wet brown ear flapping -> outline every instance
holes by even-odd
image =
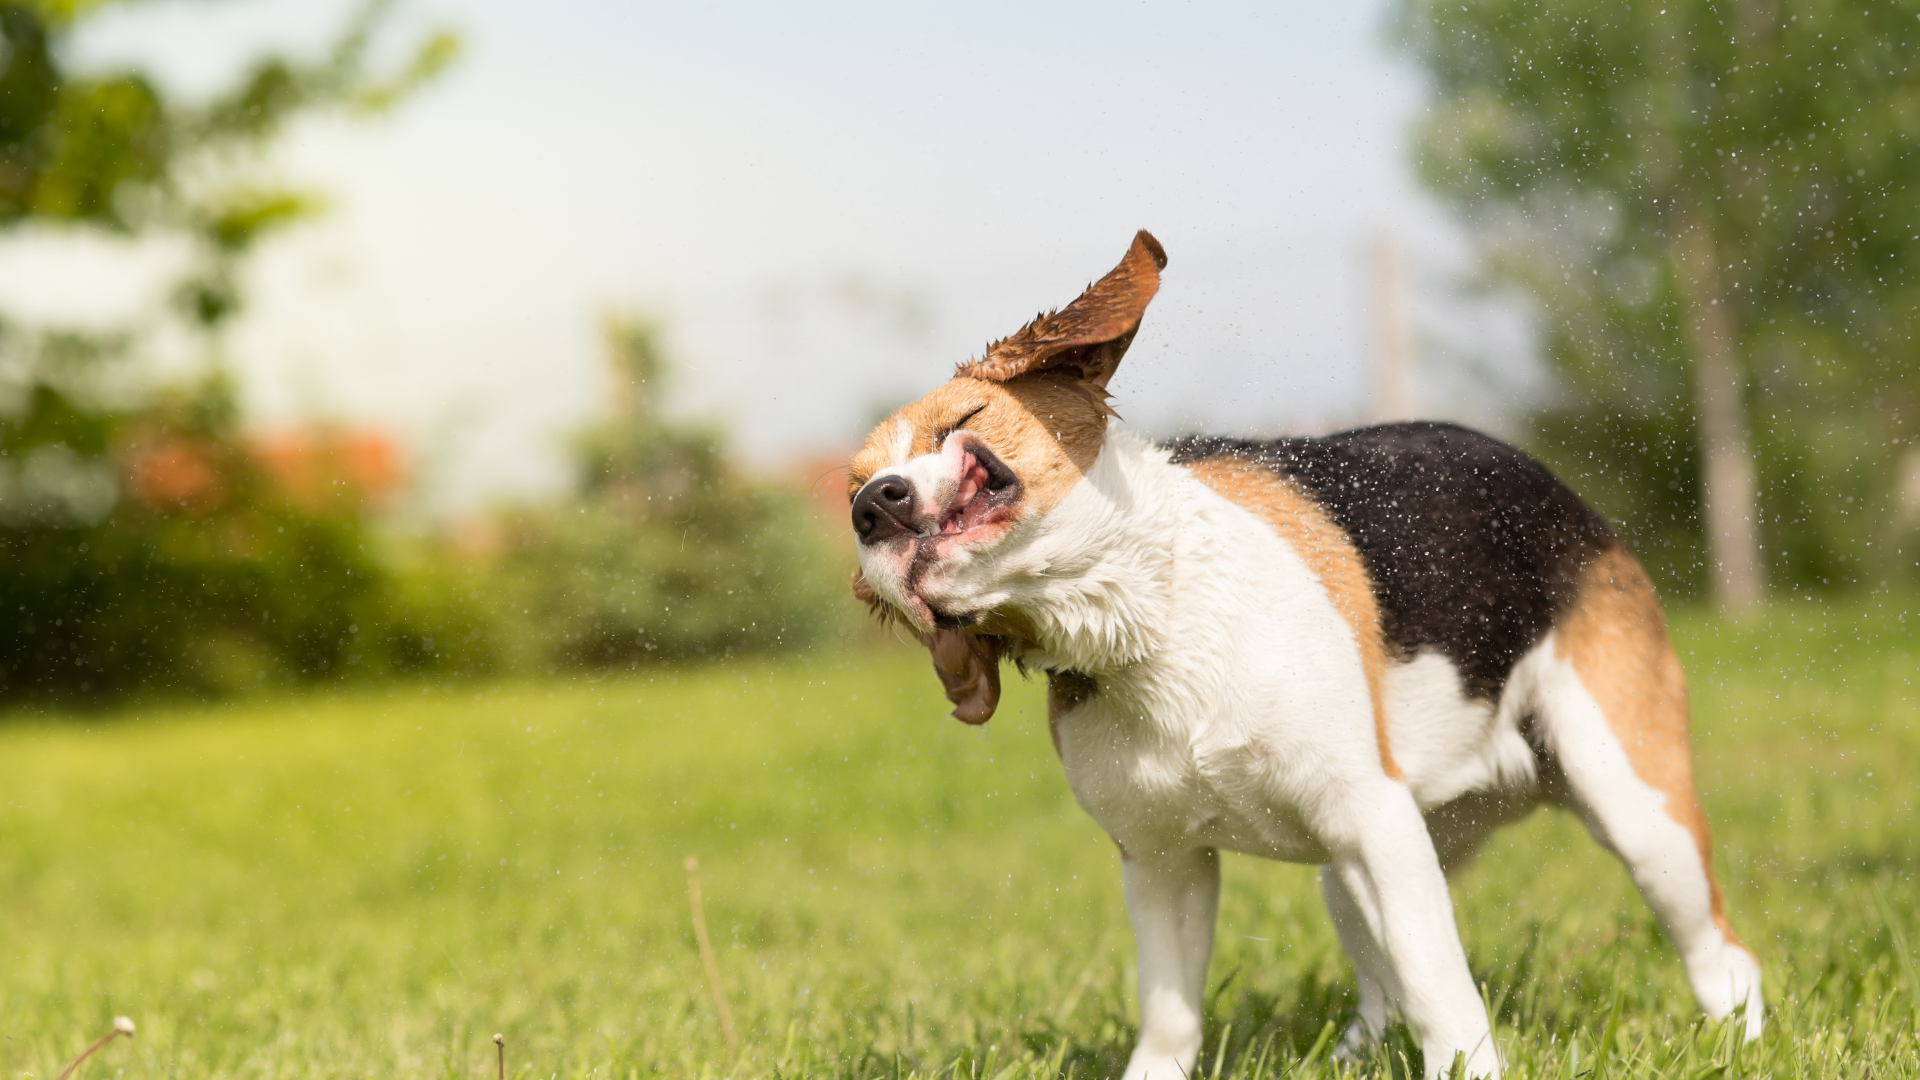
[[[882,600],[857,569],[851,580],[852,593],[882,622],[893,622],[913,635],[929,648],[936,673],[949,700],[955,707],[952,715],[970,725],[984,724],[994,715],[1000,695],[999,656],[1002,639],[987,635],[967,634],[954,630],[937,630],[929,635],[920,633],[900,618],[896,610]]]
[[[1141,229],[1121,262],[1068,306],[1055,313],[1040,315],[1012,336],[991,345],[983,358],[960,365],[955,375],[1004,382],[1022,375],[1045,373],[1072,377],[1104,390],[1139,327],[1144,311],[1159,288],[1159,271],[1168,263],[1164,250],[1151,234]]]
[[[970,725],[984,724],[994,715],[1000,694],[999,665],[999,639],[984,635],[966,634],[951,630],[935,630],[928,642],[935,670],[942,682],[946,697],[955,707],[952,716]]]

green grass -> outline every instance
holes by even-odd
[[[520,1077],[737,1076],[1100,1076],[1118,1072],[1131,1040],[1131,955],[1113,847],[1073,804],[1049,747],[1038,687],[1012,683],[1000,715],[983,731],[949,721],[922,654],[898,650],[568,683],[396,688],[198,708],[133,709],[112,716],[12,717],[0,724],[0,1070],[47,1080],[120,1012],[141,1028],[85,1066],[94,1077],[491,1077],[494,1030],[507,1034],[510,1072]],[[1699,1023],[1679,966],[1621,871],[1565,816],[1545,812],[1500,835],[1455,887],[1464,936],[1514,1076],[1916,1076],[1916,780],[1920,778],[1920,619],[1887,600],[1837,610],[1788,604],[1739,629],[1687,615],[1676,629],[1696,687],[1696,750],[1731,918],[1765,965],[1773,1024],[1759,1046],[1738,1051],[1722,1027]],[[1327,1023],[1346,1020],[1353,988],[1307,868],[1228,858],[1204,1070],[1256,1078],[1296,1071]],[[706,912],[744,1046],[732,1057],[721,1038],[689,921],[682,859],[700,857]],[[1362,1072],[1399,1074],[1416,1055],[1404,1034]]]

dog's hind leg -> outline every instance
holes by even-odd
[[[1408,787],[1382,776],[1376,782],[1349,791],[1350,800],[1331,824],[1326,840],[1334,855],[1331,868],[1380,949],[1392,976],[1385,988],[1420,1040],[1428,1078],[1445,1075],[1456,1054],[1464,1055],[1467,1076],[1499,1076],[1500,1064],[1485,1008],[1473,982],[1457,932],[1446,882],[1420,812]]]
[[[1551,638],[1551,652],[1534,655],[1536,705],[1546,740],[1566,783],[1562,797],[1598,840],[1620,858],[1683,960],[1690,984],[1705,1013],[1718,1020],[1744,1008],[1745,1036],[1757,1039],[1763,1027],[1759,966],[1728,926],[1711,868],[1708,829],[1695,794],[1688,743],[1686,686],[1651,587],[1639,565],[1621,548],[1589,565],[1573,610]]]
[[[1165,853],[1122,852],[1125,895],[1136,940],[1141,1021],[1140,1037],[1125,1074],[1125,1080],[1181,1080],[1192,1076],[1201,1045],[1203,993],[1217,915],[1220,876],[1218,854],[1213,848]]]
[[[1398,995],[1390,992],[1392,972],[1357,903],[1331,865],[1320,867],[1320,882],[1327,907],[1341,944],[1354,965],[1359,1000],[1357,1014],[1344,1031],[1335,1052],[1343,1060],[1356,1060],[1366,1048],[1380,1041],[1385,1032],[1390,998]]]

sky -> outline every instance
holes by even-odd
[[[1366,252],[1382,237],[1399,246],[1424,363],[1417,390],[1424,411],[1497,423],[1498,404],[1472,372],[1493,365],[1525,384],[1525,324],[1508,308],[1462,299],[1467,245],[1414,181],[1406,143],[1422,97],[1417,73],[1393,52],[1383,3],[665,4],[420,0],[400,6],[386,41],[394,53],[433,26],[459,30],[467,50],[455,68],[388,118],[314,121],[295,129],[275,159],[279,172],[327,194],[329,213],[268,246],[254,264],[250,306],[227,346],[255,421],[268,426],[317,417],[392,428],[412,450],[425,504],[451,512],[552,491],[565,480],[566,437],[608,399],[599,327],[611,311],[658,319],[675,356],[674,410],[722,422],[745,461],[774,470],[854,446],[879,414],[920,394],[1041,309],[1062,306],[1121,257],[1135,229],[1150,228],[1170,254],[1163,287],[1111,389],[1127,423],[1152,433],[1312,430],[1367,419],[1372,405],[1375,295]],[[332,0],[174,1],[110,9],[69,44],[86,66],[149,65],[182,94],[210,93],[264,46],[314,50],[352,10]],[[0,292],[10,308],[47,322],[111,319],[160,304],[168,249],[39,231],[0,243]]]

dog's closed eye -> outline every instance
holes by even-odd
[[[951,424],[944,427],[937,432],[934,441],[935,448],[942,446],[947,438],[964,426],[986,408],[984,404],[973,409]]]

